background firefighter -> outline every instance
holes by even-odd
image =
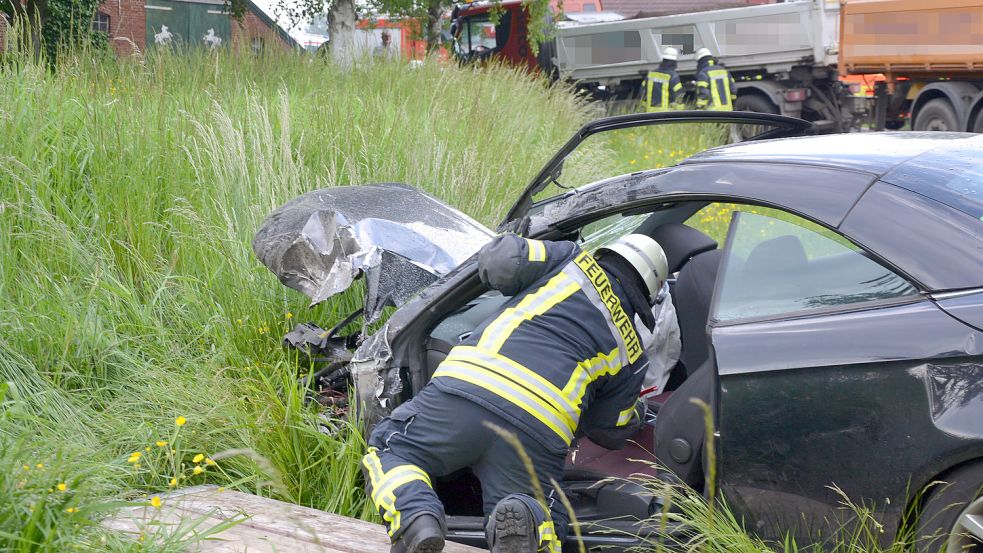
[[[387,525],[395,553],[432,553],[442,550],[445,531],[444,510],[429,480],[469,466],[481,482],[484,512],[489,517],[486,533],[491,551],[514,553],[541,551],[558,553],[567,531],[568,515],[550,492],[544,505],[532,498],[532,481],[516,452],[487,425],[487,421],[515,433],[533,463],[537,478],[547,490],[551,478],[561,482],[566,454],[575,437],[586,436],[603,447],[619,449],[644,422],[645,406],[638,398],[648,362],[634,322],[636,314],[648,330],[656,326],[651,307],[665,280],[668,265],[661,247],[647,235],[628,235],[598,250],[596,258],[569,242],[543,242],[506,234],[496,238],[478,252],[479,276],[485,285],[512,298],[502,311],[479,325],[468,339],[452,350],[420,393],[374,427],[363,462],[369,494]]]
[[[648,72],[643,93],[643,105],[648,112],[666,111],[674,105],[681,105],[683,96],[683,88],[676,70],[678,54],[678,49],[671,47],[666,47],[663,53],[661,62],[656,70]]]
[[[698,61],[697,72],[695,77],[696,95],[696,107],[702,109],[733,111],[733,103],[736,99],[734,79],[724,67],[718,64],[708,48],[700,48],[696,54]]]

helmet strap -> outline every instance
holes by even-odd
[[[644,281],[635,268],[626,260],[619,255],[609,254],[597,258],[598,263],[607,274],[619,283],[630,303],[630,307],[633,314],[637,314],[643,323],[651,332],[654,328],[656,323],[652,308],[652,303],[648,296]]]

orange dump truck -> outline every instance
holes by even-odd
[[[841,75],[883,74],[886,78],[875,86],[874,120],[877,128],[899,128],[910,118],[911,129],[983,132],[983,0],[845,0],[841,3],[840,18],[839,70]]]

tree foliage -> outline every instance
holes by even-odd
[[[13,19],[27,23],[31,31],[23,37],[32,40],[35,45],[42,45],[49,59],[54,60],[59,49],[83,45],[93,45],[101,47],[106,46],[108,37],[105,33],[93,30],[92,21],[100,0],[0,0],[0,9]]]

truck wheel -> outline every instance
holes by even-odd
[[[983,463],[977,462],[959,468],[942,479],[945,483],[937,485],[930,491],[919,516],[916,539],[916,549],[918,553],[936,553],[943,550],[950,552],[971,553],[983,553],[983,488]]]
[[[954,109],[946,99],[942,98],[936,98],[928,102],[919,110],[915,119],[912,124],[913,130],[920,131],[958,131],[958,120]]]
[[[977,133],[983,133],[983,110],[977,116],[972,128],[972,132]]]
[[[744,111],[777,114],[778,110],[769,100],[757,94],[746,94],[738,97],[735,101],[734,106],[734,111]]]
[[[778,110],[769,100],[757,94],[745,94],[737,98],[734,103],[734,111],[741,111],[763,113],[777,114]],[[734,143],[743,141],[766,130],[769,127],[758,125],[750,125],[732,124],[730,128],[730,134],[731,142]]]

